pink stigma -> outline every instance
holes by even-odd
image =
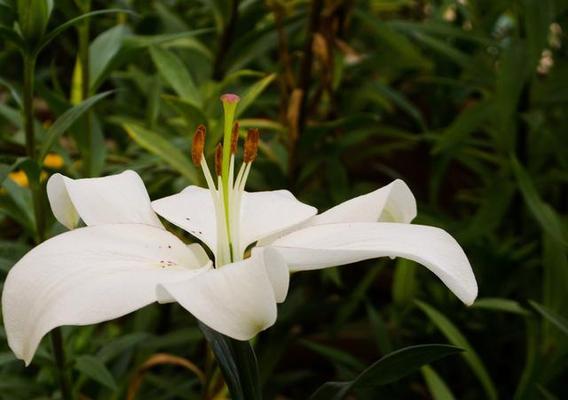
[[[238,95],[230,93],[225,93],[227,94],[223,94],[220,98],[222,102],[224,102],[232,104],[237,103],[240,101],[240,97]]]

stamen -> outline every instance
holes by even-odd
[[[222,174],[222,168],[223,150],[223,146],[219,143],[216,148],[215,153],[215,169],[217,176],[221,176]]]
[[[237,150],[239,135],[239,123],[235,122],[233,125],[231,136],[231,154],[236,154]]]
[[[194,135],[192,144],[191,153],[192,160],[195,166],[199,167],[203,158],[204,149],[205,141],[206,129],[204,125],[199,125],[196,130]]]
[[[258,149],[259,137],[259,133],[258,129],[250,129],[247,134],[247,136],[244,147],[244,162],[248,164],[253,162],[256,158]]]

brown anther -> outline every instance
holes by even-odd
[[[193,139],[191,153],[192,160],[195,166],[199,167],[201,165],[201,161],[203,157],[205,143],[205,139],[206,129],[204,125],[199,125],[196,130]]]
[[[247,163],[253,162],[256,158],[258,149],[259,139],[259,133],[258,129],[250,129],[247,133],[247,137],[245,141],[244,148],[244,162]]]
[[[218,144],[215,151],[215,169],[217,176],[221,176],[222,174],[222,165],[223,147],[221,143],[218,143]]]
[[[236,154],[237,150],[239,135],[239,123],[235,122],[232,129],[231,138],[231,154]]]

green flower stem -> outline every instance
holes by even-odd
[[[58,327],[51,331],[50,336],[57,372],[58,379],[62,397],[63,400],[72,400],[73,398],[69,381],[66,368],[65,354],[63,344],[63,340],[61,332],[61,329]]]
[[[26,150],[27,156],[34,161],[36,158],[34,125],[33,108],[34,75],[36,57],[32,55],[24,55],[24,63],[23,112],[23,118],[26,142]]]
[[[26,150],[27,156],[37,164],[40,169],[42,160],[37,160],[37,155],[35,141],[35,132],[33,110],[34,76],[35,72],[36,56],[34,55],[24,54],[24,76],[23,99],[23,120],[26,142]],[[30,176],[30,188],[32,195],[35,223],[36,227],[35,240],[38,244],[45,239],[45,222],[42,198],[42,190],[40,182],[35,182]]]
[[[90,97],[90,66],[89,47],[90,25],[90,19],[86,19],[77,27],[79,47],[79,56],[82,80],[81,81],[81,100],[84,100]],[[84,116],[85,124],[85,133],[87,145],[83,156],[84,160],[84,175],[90,178],[93,174],[93,156],[92,158],[93,146],[92,119],[92,111],[88,110]],[[88,13],[90,10],[90,1],[85,1],[81,8],[81,13]]]
[[[35,143],[35,136],[33,106],[34,82],[36,59],[36,55],[26,53],[23,55],[24,63],[23,111],[23,123],[25,132],[27,156],[36,163],[39,170],[43,160],[38,160]],[[60,328],[55,328],[51,333],[51,339],[58,376],[61,393],[64,400],[71,400],[72,396],[65,368],[65,358],[62,338]],[[43,204],[43,188],[38,176],[36,181],[30,177],[30,186],[33,204],[36,229],[36,234],[35,241],[38,244],[45,240],[45,214]]]

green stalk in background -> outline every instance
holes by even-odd
[[[85,19],[77,28],[79,48],[79,64],[81,80],[81,98],[77,103],[86,99],[90,96],[90,67],[89,51],[90,19]],[[92,113],[89,109],[84,116],[85,127],[86,145],[83,157],[83,169],[85,177],[91,177],[93,174],[93,160],[92,154],[93,152]],[[76,3],[83,15],[91,11],[91,0],[77,0]]]
[[[36,59],[36,54],[23,53],[24,65],[23,111],[23,122],[26,140],[26,151],[29,158],[40,168],[43,160],[38,160],[35,143],[35,136],[33,106],[34,82]],[[61,392],[63,400],[71,400],[72,398],[65,366],[65,356],[62,337],[60,328],[56,328],[51,333],[51,340],[59,382]],[[43,190],[38,174],[37,179],[30,178],[30,187],[32,194],[36,230],[35,241],[38,244],[45,240],[45,214],[43,204]]]
[[[33,107],[33,101],[35,82],[35,69],[38,51],[38,45],[41,41],[46,30],[51,12],[52,3],[44,1],[19,0],[18,5],[18,11],[24,44],[22,54],[24,66],[23,91],[23,105],[22,112],[26,143],[26,152],[28,157],[33,163],[38,172],[33,178],[28,172],[33,203],[35,224],[35,243],[39,244],[46,239],[46,219],[43,204],[44,189],[40,180],[39,172],[44,161],[39,158],[36,149]],[[51,340],[62,399],[67,400],[72,399],[68,378],[66,373],[64,348],[60,329],[56,328],[51,333]]]

